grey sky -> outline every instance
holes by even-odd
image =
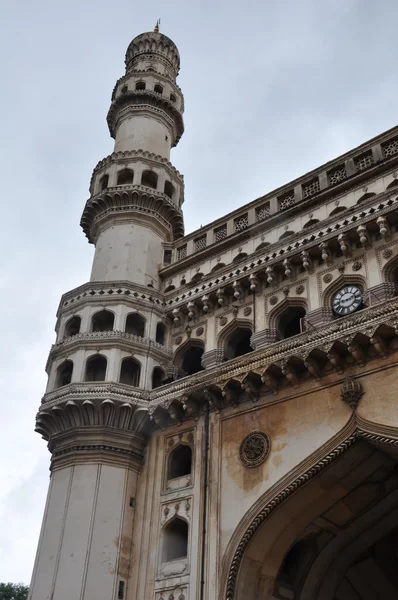
[[[175,41],[180,51],[182,67],[178,81],[186,98],[185,133],[171,160],[185,176],[186,188],[184,211],[187,232],[244,204],[397,124],[398,3],[394,0],[245,0],[180,0],[137,2],[133,0],[71,0],[62,3],[56,0],[17,1],[3,4],[0,43],[2,62],[1,115],[2,216],[1,220],[2,262],[0,273],[2,312],[0,435],[0,579],[29,582],[47,490],[49,458],[45,442],[33,431],[35,414],[45,387],[44,367],[54,335],[55,314],[61,294],[89,279],[93,251],[78,226],[93,166],[113,150],[105,119],[113,86],[123,72],[125,51],[133,36],[152,29],[158,16],[162,17],[161,30]]]

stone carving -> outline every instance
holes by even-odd
[[[273,296],[269,299],[269,303],[272,305],[274,305],[278,302],[278,298],[277,296]]]
[[[295,292],[297,293],[295,294],[301,295],[305,290],[305,286],[301,284],[297,286]]]
[[[221,326],[222,326],[226,325],[227,321],[227,317],[223,316],[221,318],[220,316],[219,322]]]
[[[382,255],[384,259],[389,259],[393,254],[393,253],[392,249],[388,248],[384,250],[383,249]]]
[[[334,276],[330,273],[328,273],[324,275],[323,280],[326,283],[330,283],[332,281],[333,277]]]
[[[252,468],[258,466],[266,460],[270,450],[270,439],[268,435],[261,431],[255,430],[248,434],[241,443],[239,454],[240,452],[240,459],[244,466]]]
[[[175,341],[176,346],[177,345],[181,343],[182,341],[182,336],[177,336],[174,341]]]
[[[341,399],[345,402],[354,410],[356,409],[363,394],[361,383],[357,380],[350,377],[347,377],[344,381],[341,387]]]
[[[358,261],[355,261],[352,266],[352,270],[355,271],[359,271],[362,267],[362,262]]]
[[[249,316],[251,314],[252,310],[253,309],[249,306],[248,306],[244,308],[243,312],[244,316]]]
[[[196,335],[199,336],[201,336],[204,332],[204,328],[202,327],[198,327],[196,331]]]

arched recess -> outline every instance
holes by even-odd
[[[192,451],[191,447],[186,444],[180,444],[171,451],[168,457],[167,466],[167,480],[183,477],[191,474],[192,468]]]
[[[303,331],[303,319],[307,312],[307,304],[305,300],[294,298],[285,298],[269,315],[269,329],[275,329],[278,339],[286,339],[295,335],[297,335]]]
[[[188,375],[192,375],[203,370],[203,367],[201,362],[204,351],[204,343],[200,340],[190,338],[176,351],[173,363],[178,369],[179,377],[184,377]]]
[[[255,251],[257,251],[265,249],[270,246],[270,242],[267,242],[263,241],[257,246]]]
[[[337,206],[330,212],[329,216],[333,216],[346,211],[347,209],[347,207],[343,206]]]
[[[71,382],[73,370],[73,362],[70,360],[66,360],[61,363],[57,369],[55,383],[55,388],[58,388],[62,386],[67,385]]]
[[[313,218],[315,219],[311,219],[308,221],[303,225],[303,229],[309,228],[310,227],[318,223],[319,223],[319,219]]]
[[[234,320],[221,332],[217,344],[218,348],[223,350],[224,354],[224,360],[230,360],[237,357],[242,356],[252,351],[253,349],[250,344],[250,342],[253,332],[252,321],[243,320]]]
[[[113,330],[115,314],[108,310],[104,309],[95,313],[92,317],[91,324],[91,332],[102,332],[109,331]]]
[[[358,427],[353,417],[341,433],[325,445],[323,454],[317,451],[273,486],[256,502],[239,523],[228,545],[223,565],[222,580],[222,596],[223,600],[354,600],[372,600],[398,597],[398,554],[390,552],[398,540],[398,429],[389,428],[391,437],[378,435],[368,430],[373,426],[364,422]]]
[[[174,197],[175,189],[173,185],[170,181],[166,180],[164,186],[164,193],[171,199]]]
[[[353,285],[358,286],[361,290],[363,294],[366,289],[366,282],[364,278],[360,275],[356,275],[342,274],[333,282],[327,287],[323,294],[322,301],[322,305],[327,308],[332,308],[332,303],[334,295],[343,287],[347,285]]]
[[[221,262],[219,262],[211,268],[211,273],[213,273],[225,267],[225,263]]]
[[[133,184],[134,178],[134,174],[133,170],[126,168],[118,172],[117,177],[117,185],[126,185]]]
[[[77,315],[74,315],[67,321],[65,325],[63,338],[66,339],[64,338],[70,337],[76,335],[80,332],[81,322],[81,317]]]
[[[398,186],[398,179],[394,179],[391,183],[387,185],[386,189],[388,190],[397,186]]]
[[[163,562],[170,562],[175,560],[187,558],[188,552],[188,523],[183,519],[179,517],[175,517],[164,527],[163,534],[163,539],[162,558]]]
[[[164,371],[161,367],[157,366],[153,368],[152,377],[152,389],[155,389],[163,385],[166,379],[166,375]]]
[[[283,240],[288,238],[294,235],[295,233],[295,232],[291,230],[286,230],[279,238],[279,240]]]
[[[232,263],[236,263],[247,258],[248,254],[245,252],[241,252],[235,256],[232,261]]]
[[[125,331],[127,333],[135,335],[139,337],[144,337],[145,333],[145,325],[146,321],[144,317],[136,312],[128,314],[126,318]]]
[[[157,189],[158,176],[157,175],[154,171],[146,170],[142,173],[141,181],[141,185],[152,188],[153,189]]]
[[[393,284],[394,288],[394,295],[398,295],[398,257],[396,256],[389,261],[383,268],[383,280],[387,283]]]
[[[136,360],[130,357],[125,357],[121,362],[120,374],[119,378],[119,382],[126,385],[130,385],[134,387],[138,387],[140,382],[141,364]]]
[[[85,381],[105,381],[107,365],[107,360],[105,356],[99,354],[95,354],[88,358],[86,362],[85,373]]]
[[[376,193],[373,193],[369,192],[364,194],[357,200],[356,205],[360,204],[373,197],[376,196]]]
[[[102,191],[106,189],[108,187],[109,183],[109,176],[110,175],[106,174],[102,176],[99,183],[100,183],[100,190]]]
[[[156,328],[156,333],[155,338],[156,342],[160,344],[165,345],[167,329],[164,323],[160,322],[158,322]]]

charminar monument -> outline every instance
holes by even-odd
[[[48,385],[37,414],[36,431],[46,440],[51,456],[51,478],[28,600],[380,600],[398,597],[398,126],[188,235],[184,235],[184,178],[170,161],[170,152],[184,133],[184,97],[176,82],[180,66],[178,47],[157,28],[137,36],[126,49],[126,72],[115,84],[107,119],[115,150],[95,166],[80,224],[95,252],[90,281],[62,295],[57,315],[56,338],[47,362]]]

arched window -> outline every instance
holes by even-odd
[[[171,102],[175,103],[176,101],[177,100],[175,95],[174,94],[170,94],[170,98]]]
[[[191,375],[203,370],[201,362],[204,350],[203,342],[194,342],[190,341],[184,345],[176,355],[175,363],[179,368],[180,372],[180,376],[185,377],[183,376]]]
[[[235,263],[239,262],[244,259],[248,256],[246,252],[241,252],[233,258],[232,262]]]
[[[141,90],[145,90],[146,88],[146,83],[142,81],[140,81],[136,83],[135,88],[137,91]]]
[[[169,198],[173,198],[174,192],[174,187],[170,181],[166,181],[164,185],[164,192]]]
[[[295,233],[294,231],[288,230],[289,231],[285,231],[279,238],[279,240],[287,239],[288,238],[294,235]]]
[[[119,381],[124,384],[133,386],[137,387],[139,386],[140,374],[141,368],[138,362],[131,358],[126,358],[122,360]]]
[[[310,220],[306,222],[303,226],[303,228],[308,228],[316,224],[317,223],[319,223],[319,219],[310,219]]]
[[[385,272],[386,274],[386,280],[390,283],[394,284],[395,290],[394,296],[398,295],[398,261],[394,260],[392,264],[388,266]]]
[[[277,323],[277,330],[279,334],[280,339],[286,339],[301,333],[301,319],[305,316],[306,312],[304,308],[299,306],[288,306],[282,313],[279,317]]]
[[[160,321],[157,325],[156,330],[156,342],[161,344],[164,345],[165,341],[166,329],[165,325],[162,323]]]
[[[100,355],[94,355],[87,360],[86,364],[85,381],[104,381],[105,379],[107,364],[107,360],[104,356]]]
[[[134,172],[130,169],[126,168],[118,172],[117,177],[117,185],[128,185],[133,183],[134,177]]]
[[[357,201],[357,204],[360,204],[365,201],[375,196],[377,194],[368,192],[368,193],[363,194]]]
[[[141,185],[155,189],[157,188],[157,184],[158,178],[157,174],[153,171],[152,171],[147,170],[142,173],[141,184]]]
[[[152,378],[152,389],[155,389],[163,385],[166,378],[164,371],[160,367],[156,367],[153,369]]]
[[[131,313],[127,315],[125,328],[125,332],[131,334],[141,337],[144,337],[145,327],[145,320],[140,314],[136,313]]]
[[[387,190],[392,188],[398,186],[398,179],[394,179],[387,187],[386,190],[387,188]]]
[[[94,314],[92,318],[92,325],[91,330],[94,332],[102,332],[109,331],[113,330],[114,320],[114,313],[107,310],[103,310]]]
[[[71,382],[73,370],[73,362],[70,360],[66,360],[58,367],[56,375],[55,388],[58,388],[62,386],[67,385]]]
[[[191,474],[192,464],[192,451],[190,447],[184,444],[180,444],[171,452],[168,458],[167,479],[173,479],[185,476]]]
[[[155,94],[156,93],[157,93],[161,95],[163,94],[163,88],[160,84],[156,84],[154,87]]]
[[[126,85],[122,87],[121,90],[121,94],[123,94],[123,95],[127,93],[128,91],[128,86]]]
[[[101,191],[105,190],[108,186],[109,180],[109,176],[106,174],[102,176],[100,180],[100,189]]]
[[[250,327],[246,326],[238,326],[225,338],[224,345],[224,354],[226,359],[229,360],[236,357],[245,355],[253,350],[250,344],[250,340],[252,335],[252,331]]]
[[[80,332],[81,322],[81,317],[77,315],[75,315],[68,320],[65,325],[64,334],[64,338],[70,337],[76,335]]]
[[[186,521],[178,517],[176,517],[166,525],[164,529],[163,550],[163,562],[168,562],[179,559],[185,558],[187,557],[188,543],[188,525]]]

